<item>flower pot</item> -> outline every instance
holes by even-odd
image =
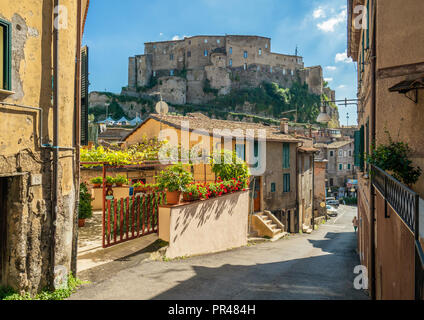
[[[78,219],[78,227],[84,227],[85,223],[85,219]]]
[[[95,188],[99,188],[103,185],[101,184],[93,184],[93,187]]]
[[[116,183],[117,188],[118,187],[122,187],[123,185],[123,183]]]
[[[180,201],[180,199],[181,191],[174,191],[172,192],[166,191],[166,196],[167,204],[171,204],[170,205],[174,204],[178,204]]]

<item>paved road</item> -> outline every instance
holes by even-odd
[[[114,262],[90,273],[93,283],[80,289],[71,299],[172,299],[179,300],[216,299],[264,299],[268,300],[281,299],[368,299],[365,292],[353,289],[354,267],[360,263],[355,251],[356,237],[351,222],[357,210],[353,207],[340,206],[338,217],[330,220],[310,235],[300,234],[273,242],[262,243],[221,253],[168,262],[143,260],[143,254],[128,258],[124,261]]]

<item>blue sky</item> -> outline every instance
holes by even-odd
[[[346,14],[346,0],[120,0],[91,0],[85,29],[84,42],[90,49],[90,91],[108,91],[120,93],[122,87],[127,85],[128,57],[144,53],[144,42],[169,40],[186,36],[237,34],[271,37],[271,48],[273,52],[294,54],[297,44],[300,55],[304,57],[305,66],[321,65],[331,88],[336,90],[336,99],[356,98],[356,64],[346,57],[347,38]],[[349,124],[356,124],[356,106],[345,107],[339,106],[341,124],[347,124],[346,116],[349,112]]]

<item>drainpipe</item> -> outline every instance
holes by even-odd
[[[51,260],[51,289],[54,289],[54,282],[55,272],[54,272],[56,261],[55,262],[56,254],[55,256],[56,246],[56,228],[58,204],[58,187],[59,183],[58,178],[59,150],[55,147],[59,145],[59,130],[58,126],[59,118],[59,103],[58,99],[59,95],[59,80],[58,76],[59,72],[59,68],[58,64],[59,58],[59,30],[53,24],[53,89],[53,151],[52,186],[51,191],[52,205],[51,212],[52,210],[51,227],[51,250],[50,254]],[[58,14],[56,11],[59,5],[59,0],[54,0],[53,15],[54,21]]]
[[[375,144],[376,138],[376,66],[377,52],[376,48],[377,42],[377,25],[376,21],[377,15],[377,6],[374,1],[373,16],[373,38],[371,52],[371,86],[372,84],[371,93],[371,153],[373,149]],[[370,260],[371,268],[370,272],[371,280],[371,296],[372,300],[376,300],[376,278],[375,271],[376,267],[375,248],[375,209],[374,188],[372,183],[373,179],[371,174],[370,181],[370,199],[371,213],[370,217],[371,223],[371,256]]]
[[[75,90],[75,115],[74,113],[75,125],[74,140],[75,152],[74,170],[75,178],[74,182],[75,188],[75,201],[73,233],[73,240],[71,264],[71,270],[74,276],[77,274],[77,263],[78,241],[78,222],[79,204],[80,182],[80,154],[81,132],[81,48],[82,26],[82,5],[81,0],[77,0],[77,26],[76,45]]]

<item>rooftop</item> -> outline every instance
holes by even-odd
[[[297,139],[291,135],[281,133],[277,127],[273,127],[258,123],[212,119],[207,116],[200,113],[190,113],[185,116],[175,115],[166,115],[152,114],[130,134],[122,140],[126,140],[133,133],[141,127],[147,121],[151,119],[155,120],[176,128],[181,130],[183,121],[188,122],[189,128],[191,130],[195,130],[201,133],[212,135],[214,130],[231,130],[231,134],[236,137],[236,132],[232,131],[239,129],[243,131],[242,135],[239,137],[244,137],[245,130],[249,129],[258,130],[266,130],[266,138],[268,141],[287,142],[302,142],[298,139]]]

